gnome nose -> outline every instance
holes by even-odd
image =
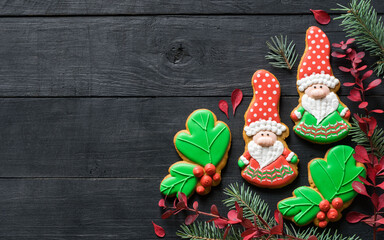
[[[272,137],[264,136],[266,137],[262,137],[258,138],[256,143],[262,147],[269,147],[273,145],[274,143],[274,141]]]
[[[321,89],[314,89],[316,90],[312,90],[312,97],[315,99],[324,99],[322,98],[326,97],[327,93],[325,90]]]

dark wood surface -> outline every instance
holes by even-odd
[[[245,147],[242,138],[243,115],[252,97],[250,79],[254,71],[263,68],[275,73],[282,86],[281,113],[282,121],[292,128],[293,124],[289,117],[290,111],[297,105],[296,68],[291,72],[271,67],[264,58],[267,51],[265,43],[271,36],[281,33],[296,41],[298,53],[303,53],[305,32],[308,26],[317,25],[309,11],[310,8],[327,10],[338,6],[332,1],[264,0],[250,1],[192,1],[101,1],[40,1],[0,1],[0,134],[2,142],[0,149],[0,239],[155,239],[150,220],[163,226],[167,231],[166,239],[177,239],[175,234],[184,216],[179,216],[166,220],[160,220],[161,211],[156,205],[160,198],[159,185],[170,165],[179,159],[172,142],[174,134],[183,128],[188,115],[197,108],[208,108],[230,126],[233,138],[227,166],[223,171],[223,182],[207,196],[193,196],[191,201],[198,200],[202,209],[208,210],[214,202],[224,211],[222,189],[230,183],[243,182],[236,162]],[[308,184],[306,163],[313,158],[323,156],[327,149],[335,145],[320,146],[311,144],[291,133],[286,143],[300,156],[300,176],[294,183],[280,190],[268,190],[252,187],[274,209],[278,201],[289,196],[295,187]],[[219,100],[224,99],[230,102],[230,94],[235,87],[242,89],[245,96],[234,117],[227,119],[217,106]],[[359,234],[363,239],[371,239],[370,228],[361,224],[355,225],[347,224],[344,217],[340,222],[330,224],[331,228],[347,235]],[[346,39],[337,21],[322,27],[333,43]],[[369,100],[378,106],[384,106],[384,89],[380,87],[371,93]],[[365,198],[359,196],[348,210],[370,211]],[[357,107],[345,97],[349,91],[343,87],[339,93],[343,101],[356,113]],[[333,60],[335,75],[343,81],[351,80],[349,76],[341,73],[336,67],[340,62]],[[383,12],[384,1],[373,1],[379,12]],[[339,143],[351,144],[348,138]]]

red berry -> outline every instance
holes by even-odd
[[[210,176],[206,175],[204,175],[200,180],[201,185],[204,187],[208,187],[212,185],[212,178]]]
[[[343,200],[340,198],[334,198],[332,201],[332,205],[335,209],[339,209],[342,208],[343,204]]]
[[[196,192],[201,195],[205,192],[205,188],[203,186],[199,186],[196,188]]]
[[[216,181],[220,181],[221,179],[221,175],[219,173],[215,173],[213,176],[213,180]]]
[[[336,220],[339,215],[337,210],[333,208],[331,209],[327,212],[327,215],[328,219],[332,220]]]
[[[206,164],[204,170],[205,168],[205,172],[210,176],[213,176],[216,172],[216,168],[213,164],[209,163],[210,164]]]
[[[326,227],[328,222],[326,221],[320,221],[318,225],[320,228],[325,228]]]
[[[193,171],[194,176],[198,177],[199,178],[203,176],[204,174],[204,169],[202,167],[198,166],[194,168]]]
[[[325,220],[326,216],[327,215],[323,212],[321,211],[317,213],[317,218],[320,222],[321,221]]]
[[[322,200],[319,205],[320,210],[324,212],[328,212],[328,211],[330,208],[330,204],[328,200]]]

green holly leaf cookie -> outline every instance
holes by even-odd
[[[166,176],[161,183],[160,187],[160,191],[165,195],[171,196],[177,194],[182,191],[186,196],[190,196],[194,192],[196,185],[198,182],[198,178],[194,177],[193,170],[196,166],[196,165],[184,162],[177,162],[171,166],[169,171],[170,175]]]
[[[351,146],[339,145],[330,150],[325,157],[325,160],[321,159],[316,159],[312,161],[309,167],[312,179],[322,196],[329,201],[337,197],[339,197],[345,202],[349,201],[354,198],[357,194],[352,187],[352,183],[355,181],[359,181],[358,176],[366,177],[366,173],[364,167],[356,166],[356,160],[353,158],[354,150]]]
[[[294,197],[288,198],[283,200],[278,203],[278,209],[282,214],[283,216],[288,217],[293,217],[293,220],[299,225],[305,225],[311,222],[316,215],[320,211],[319,204],[322,200],[321,195],[316,191],[309,187],[303,186],[293,190]]]
[[[231,136],[230,131],[227,125],[219,121],[215,123],[215,118],[210,110],[200,109],[191,114],[186,123],[187,130],[181,131],[175,136],[175,145],[177,150],[188,159],[200,165],[204,166],[209,163],[217,166],[226,153],[229,145]]]

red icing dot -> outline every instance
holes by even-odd
[[[343,205],[343,200],[340,198],[336,198],[332,200],[332,206],[336,209],[340,209]]]
[[[330,209],[327,213],[327,215],[328,219],[332,220],[336,220],[336,219],[338,216],[338,211],[335,209],[334,208]]]
[[[212,185],[212,178],[210,176],[206,175],[204,175],[200,180],[201,185],[204,187],[208,187]]]
[[[327,215],[323,212],[321,211],[317,213],[317,218],[320,222],[321,221],[325,220],[326,216]]]
[[[201,195],[205,192],[205,188],[203,186],[199,186],[196,188],[196,192]]]
[[[206,164],[204,170],[205,168],[205,171],[208,175],[213,176],[216,172],[216,168],[213,164],[209,163],[210,164]]]
[[[328,222],[326,221],[320,221],[318,225],[320,228],[325,228],[326,227]]]
[[[324,212],[328,212],[328,211],[330,208],[330,204],[328,200],[322,200],[319,205],[320,210]]]
[[[220,181],[221,179],[221,175],[219,173],[215,173],[213,176],[213,180],[216,181]]]
[[[203,176],[204,174],[204,169],[202,167],[198,166],[194,168],[193,171],[194,176],[199,178]]]

